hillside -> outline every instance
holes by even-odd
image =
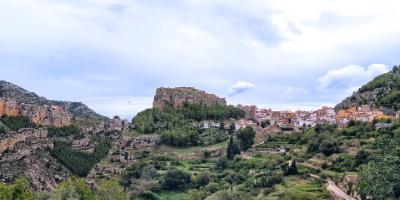
[[[73,119],[85,119],[104,120],[108,120],[108,118],[100,115],[95,112],[82,103],[78,102],[58,101],[48,100],[24,89],[11,83],[4,81],[0,81],[0,116],[4,115],[19,116],[19,115],[28,117],[35,123],[47,126],[58,126],[58,127],[71,125]]]
[[[366,84],[362,86],[359,90],[355,92],[349,97],[345,99],[335,107],[335,110],[345,109],[356,106],[365,105],[365,104],[374,106],[378,107],[387,112],[392,112],[396,110],[400,109],[400,65],[393,67],[392,71],[386,73],[378,76]]]
[[[26,178],[31,188],[40,191],[51,191],[61,182],[71,175],[84,176],[103,158],[107,155],[110,139],[120,138],[125,123],[118,119],[109,119],[98,114],[82,103],[77,102],[59,101],[48,100],[11,83],[0,80],[0,181],[10,183],[21,177]]]

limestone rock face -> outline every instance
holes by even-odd
[[[203,91],[190,87],[179,87],[175,88],[159,88],[156,90],[156,94],[154,98],[153,105],[154,108],[163,108],[167,106],[171,106],[175,108],[181,108],[186,103],[194,105],[203,105],[207,107],[218,105],[226,105],[226,100],[217,96],[213,94],[209,94]]]
[[[100,115],[95,112],[82,103],[78,102],[52,101],[39,96],[32,92],[29,92],[11,83],[3,81],[0,81],[0,116],[17,116],[19,115],[28,117],[35,123],[46,126],[54,126],[59,127],[71,125],[73,118],[78,119],[92,119],[102,121],[107,121],[108,118]]]
[[[6,115],[11,116],[17,116],[19,114],[17,106],[18,106],[17,102],[14,100],[7,101],[1,98],[0,99],[0,116]]]
[[[25,103],[20,103],[13,99],[6,99],[0,98],[0,117],[5,115],[10,116],[19,116],[17,115],[25,116],[31,119],[33,123],[40,124],[46,126],[55,126],[57,127],[68,126],[71,124],[71,120],[72,116],[68,111],[61,107],[56,105],[45,105]]]

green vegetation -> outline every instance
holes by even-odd
[[[192,119],[197,121],[206,120],[225,120],[230,118],[234,118],[235,119],[244,117],[244,113],[242,110],[235,107],[231,105],[228,106],[224,105],[216,105],[209,107],[208,107],[201,105],[197,105],[185,104],[183,108],[184,109],[178,110],[187,118]]]
[[[36,125],[32,123],[30,119],[26,117],[22,116],[2,116],[0,119],[1,122],[10,129],[16,131],[17,131],[22,128],[32,128],[36,127]]]
[[[239,155],[240,153],[239,145],[238,144],[234,142],[233,136],[231,136],[229,140],[228,146],[227,149],[227,157],[230,161],[231,160],[236,156],[234,155]]]
[[[9,185],[3,184],[5,183],[0,183],[0,200],[33,200],[37,199],[35,195],[29,188],[29,184],[27,180],[23,178],[18,178],[13,184]]]
[[[0,135],[3,134],[7,133],[6,132],[6,131],[5,127],[1,126],[0,127]]]
[[[381,106],[389,108],[398,109],[400,108],[400,78],[397,74],[399,73],[399,66],[395,66],[392,71],[378,76],[360,88],[359,91],[361,93],[375,90],[376,89],[382,89],[378,90],[378,94],[376,98],[375,97],[375,102],[367,102],[363,99],[359,99],[357,100],[359,104],[376,104],[377,106]]]
[[[132,119],[137,132],[146,134],[153,133],[161,134],[163,143],[174,146],[191,146],[202,145],[204,146],[221,142],[226,140],[228,137],[222,121],[223,120],[231,118],[235,118],[243,116],[243,111],[232,106],[227,106],[217,105],[212,107],[208,107],[197,105],[193,105],[185,104],[184,108],[178,109],[174,108],[154,109],[146,109],[145,111],[138,113],[136,117]],[[221,120],[220,124],[220,128],[203,129],[199,126],[197,126],[199,120]]]
[[[55,190],[51,195],[51,199],[67,199],[88,200],[95,200],[95,195],[92,191],[86,184],[85,180],[77,178],[73,177],[69,178],[65,181],[58,185],[58,186]]]
[[[179,127],[183,127],[189,124],[194,121],[209,120],[217,120],[222,121],[231,118],[238,118],[244,116],[244,112],[241,110],[232,106],[225,106],[219,105],[211,107],[207,107],[199,105],[192,105],[187,104],[181,109],[172,108],[156,109],[147,109],[139,113],[132,120],[135,125],[136,129],[140,132],[145,133],[152,133],[167,130],[173,129]]]
[[[393,79],[393,77],[391,73],[387,73],[380,75],[376,77],[371,81],[366,84],[359,89],[359,93],[360,92],[370,91],[373,90],[377,88],[388,86],[388,85]]]
[[[58,159],[62,163],[76,175],[81,176],[86,176],[92,167],[96,164],[102,159],[105,158],[110,147],[110,144],[107,142],[100,142],[96,147],[93,153],[82,152],[82,151],[72,149],[71,144],[67,142],[60,141],[56,141],[54,144],[54,148],[50,150],[51,155]]]
[[[72,125],[71,126],[57,127],[49,127],[48,130],[48,137],[52,138],[53,137],[61,137],[72,136],[75,138],[82,138],[83,136],[80,129],[76,126]]]
[[[359,174],[360,178],[358,186],[358,190],[363,198],[370,196],[376,199],[398,199],[400,196],[400,170],[399,166],[400,162],[400,138],[397,136],[393,137],[389,136],[384,136],[375,141],[373,149],[375,149],[373,159],[367,164],[362,166]]]
[[[107,179],[100,179],[95,182],[97,187],[96,192],[96,200],[128,200],[129,196],[124,192],[123,188],[119,183],[117,180]]]
[[[161,135],[162,137],[162,141],[167,144],[175,146],[193,146],[197,145],[198,141],[198,132],[194,127],[186,126],[187,127],[177,128],[173,129],[164,131]]]
[[[162,180],[162,184],[161,185],[163,189],[168,190],[183,190],[191,184],[191,175],[188,173],[184,171],[176,169],[174,169],[166,172]]]
[[[252,146],[254,143],[254,138],[256,133],[252,127],[251,126],[247,126],[247,127],[239,129],[236,134],[237,139],[238,138],[240,145],[240,149],[243,151],[245,151],[252,147]]]

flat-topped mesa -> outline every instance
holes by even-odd
[[[209,94],[204,91],[198,90],[192,87],[187,87],[165,88],[157,88],[153,103],[153,108],[164,108],[168,106],[171,106],[175,108],[182,108],[186,103],[192,105],[202,105],[208,107],[219,105],[226,105],[226,101],[225,98],[220,98],[213,94]]]

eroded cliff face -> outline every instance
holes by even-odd
[[[10,116],[19,116],[17,115],[25,116],[31,119],[34,123],[46,126],[57,126],[55,127],[70,126],[72,117],[68,111],[61,107],[56,105],[52,105],[30,104],[18,102],[14,99],[10,99],[0,98],[0,117],[5,115]]]
[[[17,102],[14,100],[7,101],[4,99],[0,98],[0,116],[6,115],[11,116],[17,116],[19,114],[17,106],[18,106]]]
[[[17,133],[16,134],[12,133],[5,135],[1,138],[0,139],[0,155],[6,150],[8,150],[13,149],[16,144],[20,142],[25,142],[26,140],[33,139],[43,139],[47,138],[48,134],[47,130],[43,129],[39,129],[27,128],[26,129],[22,129]]]
[[[203,91],[190,87],[179,87],[175,88],[159,88],[156,90],[156,94],[154,98],[153,105],[154,108],[163,108],[167,106],[171,106],[175,108],[181,108],[186,103],[194,105],[203,105],[207,107],[218,105],[226,105],[226,100],[217,96],[213,94],[209,94]]]
[[[104,121],[110,120],[108,118],[100,115],[95,112],[82,103],[78,102],[60,101],[56,101],[48,100],[24,89],[18,86],[8,82],[0,80],[0,116],[17,116],[19,115],[28,117],[35,123],[46,126],[54,126],[59,127],[71,125],[73,118],[78,119]]]
[[[66,136],[61,139],[72,142],[73,149],[87,152],[94,149],[96,143],[89,139],[94,137],[99,138],[118,139],[121,135],[122,131],[127,127],[128,123],[118,119],[110,119],[100,115],[83,104],[79,102],[59,101],[48,100],[13,84],[4,81],[0,81],[0,116],[23,116],[27,117],[34,123],[43,126],[33,126],[37,128],[22,128],[17,131],[13,131],[7,124],[0,121],[0,125],[5,131],[0,134],[0,182],[12,183],[16,178],[23,176],[28,179],[31,187],[35,190],[45,190],[50,191],[54,189],[56,185],[64,180],[73,174],[61,162],[51,155],[49,149],[54,148],[54,141],[61,138],[48,138],[48,126],[60,127],[72,125],[78,126],[82,131],[83,138],[76,140],[72,137]]]

